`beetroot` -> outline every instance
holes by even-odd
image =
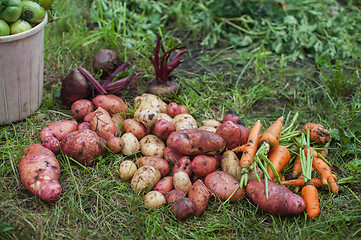
[[[106,49],[100,49],[96,54],[93,59],[92,63],[93,69],[95,73],[102,72],[101,77],[104,78],[108,77],[111,73],[115,71],[116,68],[120,65],[120,61],[118,56],[116,52],[114,50]]]
[[[88,82],[86,78],[77,69],[73,69],[62,81],[60,98],[64,105],[70,106],[76,101],[82,99],[87,99],[90,94],[91,87],[88,84]]]

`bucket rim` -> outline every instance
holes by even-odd
[[[44,28],[48,21],[48,15],[46,14],[42,22],[41,22],[31,29],[27,31],[16,34],[4,36],[0,36],[0,43],[2,43],[14,41],[22,39],[33,35],[40,31]]]

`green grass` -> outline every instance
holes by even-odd
[[[95,18],[95,6],[91,7],[92,0],[76,1],[54,1],[60,19],[46,26],[44,89],[43,104],[35,114],[25,120],[0,127],[0,239],[263,239],[357,239],[361,237],[361,161],[359,156],[361,141],[361,112],[359,49],[350,57],[337,48],[333,58],[329,59],[325,56],[305,54],[297,55],[295,49],[290,52],[276,52],[272,47],[272,38],[259,42],[258,36],[245,48],[229,40],[228,36],[244,36],[215,18],[210,18],[211,6],[205,3],[203,12],[199,11],[204,1],[194,7],[192,0],[173,4],[165,16],[161,14],[170,0],[163,3],[150,1],[149,6],[143,1],[127,1],[127,7],[132,6],[133,13],[116,1],[111,1],[122,16],[112,26],[108,18]],[[188,106],[198,122],[207,118],[220,119],[231,110],[240,115],[244,124],[250,129],[258,118],[263,124],[262,130],[280,116],[298,112],[297,128],[310,121],[320,123],[331,132],[330,154],[328,158],[340,184],[340,192],[337,196],[324,189],[320,190],[321,215],[312,221],[303,214],[293,217],[275,217],[258,210],[248,198],[232,204],[224,204],[214,199],[210,200],[207,210],[202,216],[179,222],[171,215],[168,205],[152,211],[143,206],[143,195],[132,192],[129,182],[120,181],[118,170],[120,163],[126,159],[134,160],[139,155],[127,157],[108,153],[98,159],[94,166],[86,168],[64,156],[58,155],[62,170],[60,181],[63,191],[61,199],[53,204],[45,203],[27,192],[21,182],[18,168],[24,149],[32,143],[40,143],[39,134],[42,128],[57,120],[72,118],[70,109],[62,104],[59,98],[61,80],[75,67],[82,66],[91,72],[91,59],[100,48],[116,49],[122,60],[128,60],[136,70],[145,73],[136,83],[137,89],[126,88],[119,95],[130,104],[136,95],[144,93],[146,84],[155,76],[148,57],[154,49],[156,34],[161,34],[166,38],[173,37],[189,49],[185,61],[174,73],[186,84],[177,101]],[[351,2],[340,7],[342,12],[347,11],[339,20],[334,17],[332,21],[356,22],[360,20],[359,12]],[[329,6],[330,1],[318,1],[314,13]],[[360,42],[349,36],[347,46],[354,46]],[[323,47],[331,45],[338,39],[332,39],[323,43]],[[361,26],[353,25],[344,29],[344,34],[351,30]],[[270,7],[265,2],[259,1],[260,8]],[[251,31],[262,30],[255,22]],[[200,29],[207,29],[206,35],[202,37]],[[257,21],[256,15],[252,15],[252,21]],[[213,44],[204,44],[213,39]],[[276,5],[280,1],[270,1]],[[102,25],[96,27],[98,20]],[[338,26],[334,31],[343,29]],[[262,25],[263,31],[269,31]],[[243,27],[239,22],[233,21]]]

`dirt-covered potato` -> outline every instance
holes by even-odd
[[[152,129],[158,119],[158,113],[156,110],[152,109],[137,109],[134,114],[134,119],[139,122],[143,124],[147,129]]]
[[[221,161],[221,167],[222,171],[227,172],[240,182],[241,174],[241,170],[240,161],[236,154],[231,150],[227,150],[222,154]]]
[[[140,150],[143,155],[144,156],[148,156],[159,157],[163,158],[165,147],[166,147],[165,144],[162,139],[155,135],[150,134],[148,135],[147,135],[140,140]]]
[[[217,160],[212,156],[202,155],[198,155],[192,160],[191,165],[191,169],[194,174],[202,178],[206,176],[210,173],[216,170],[217,164]]]
[[[173,167],[172,171],[173,175],[178,172],[183,171],[181,172],[186,172],[190,177],[191,175],[192,177],[193,173],[191,169],[191,164],[192,162],[189,156],[184,156],[180,158]]]
[[[86,99],[82,99],[75,101],[71,106],[71,110],[72,114],[76,120],[83,120],[86,115],[94,111],[94,107],[91,101],[90,101]]]
[[[225,142],[223,138],[217,134],[207,131],[202,130],[198,130],[192,129],[194,130],[182,130],[171,133],[167,139],[167,146],[180,154],[192,156],[203,154],[208,155],[213,155],[222,152],[225,148]]]
[[[209,197],[210,199],[211,194],[209,190],[205,185],[201,179],[197,179],[199,180],[195,181],[188,192],[188,197],[192,200],[195,205],[196,209],[196,211],[195,215],[198,216],[202,215],[206,209],[208,205]]]
[[[139,122],[134,119],[129,118],[129,119],[124,120],[123,124],[124,128],[124,129],[127,133],[131,133],[139,140],[143,138],[147,133],[147,129],[146,128],[143,124]]]
[[[152,188],[156,185],[161,178],[161,175],[159,171],[153,166],[143,166],[139,168],[138,168],[134,174],[131,180],[131,187],[134,192],[139,193],[137,192],[142,192]]]
[[[212,127],[216,129],[221,125],[221,122],[215,119],[204,119],[206,120],[202,120],[200,124],[200,126],[205,126]]]
[[[183,198],[185,198],[186,194],[186,193],[179,189],[174,189],[169,192],[165,194],[165,199],[166,197],[167,204],[171,205],[172,204]]]
[[[215,171],[208,175],[207,175],[205,179],[204,178],[204,183],[211,192],[218,198],[222,201],[226,201],[230,196],[229,202],[234,202],[238,200],[243,199],[246,193],[245,188],[239,188],[239,181],[238,181],[232,176],[229,173],[221,171]],[[238,188],[237,190],[235,189]]]
[[[166,204],[166,200],[164,195],[160,192],[156,191],[149,191],[144,197],[144,204],[146,208],[152,208],[150,209],[158,208]]]
[[[164,156],[163,158],[167,160],[172,166],[176,164],[175,163],[183,157],[184,156],[178,153],[173,151],[171,148],[167,147],[166,147],[164,151]]]
[[[192,200],[188,198],[183,198],[175,202],[171,208],[171,211],[174,216],[179,220],[186,220],[196,215],[196,207]]]
[[[154,134],[161,138],[161,139],[166,140],[171,133],[175,131],[175,128],[171,123],[164,119],[160,119],[155,123],[154,130]]]
[[[173,125],[174,125],[176,131],[186,129],[196,129],[197,127],[197,123],[193,116],[189,114],[183,113],[185,114],[179,114],[174,117],[172,122],[170,123]]]
[[[120,175],[120,178],[124,181],[130,180],[136,172],[137,168],[136,164],[132,161],[128,160],[124,160],[120,165],[119,171]]]
[[[158,113],[158,120],[161,119],[167,120],[168,122],[172,123],[173,120],[174,119],[167,114],[165,113]]]
[[[215,133],[217,129],[213,127],[209,126],[202,126],[198,127],[198,130],[203,130]]]
[[[167,109],[167,114],[172,117],[172,118],[181,113],[181,110],[178,104],[174,102],[172,102],[168,104]]]
[[[241,140],[242,140],[241,136],[242,132],[239,126],[231,121],[224,121],[217,129],[216,134],[220,135],[225,141],[226,143],[226,148],[228,149],[232,149],[240,145],[241,145]]]
[[[63,140],[61,143],[61,149],[64,154],[74,159],[80,163],[87,166],[93,165],[93,164],[98,157],[102,155],[106,152],[106,141],[102,138],[98,136],[95,132],[89,129],[84,129],[69,133]]]
[[[153,94],[145,93],[140,96],[137,96],[134,100],[134,108],[136,108],[138,106],[139,109],[152,109],[159,113],[167,113],[167,104],[157,96]]]
[[[173,176],[165,176],[155,185],[154,190],[157,191],[161,192],[164,196],[165,195],[169,192],[174,189],[173,182]]]
[[[235,113],[236,112],[230,111],[229,113],[225,115],[221,122],[224,123],[222,122],[231,121],[235,123],[235,124],[239,124],[241,121],[240,116]]]
[[[136,165],[140,167],[142,166],[146,166],[148,165],[153,166],[159,170],[161,174],[161,177],[163,177],[167,176],[170,171],[170,167],[169,162],[164,159],[160,157],[145,156],[138,158],[136,161]]]
[[[96,108],[100,107],[104,109],[111,114],[118,113],[123,113],[128,112],[128,108],[124,101],[119,97],[115,95],[109,94],[105,95],[97,95],[94,99],[93,97],[92,102]]]
[[[123,147],[121,151],[122,154],[128,156],[134,154],[140,150],[140,145],[139,141],[133,134],[129,132],[130,133],[124,133],[121,137],[124,143]]]
[[[189,176],[186,172],[181,171],[176,173],[173,176],[173,185],[175,189],[179,189],[187,193],[191,187],[192,185],[192,183]]]

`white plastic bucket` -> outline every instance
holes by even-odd
[[[33,114],[41,106],[43,95],[43,83],[44,61],[44,29],[48,19],[46,15],[43,21],[31,29],[22,33],[0,37],[0,125],[6,124],[15,121],[20,121]]]

